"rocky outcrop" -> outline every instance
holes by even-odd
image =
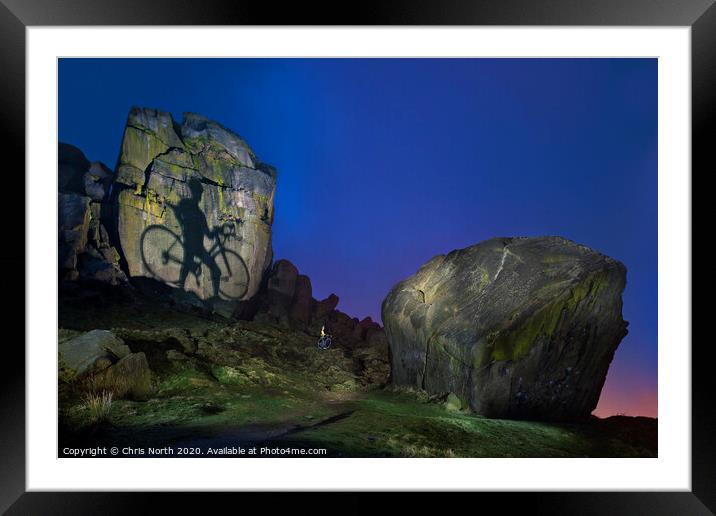
[[[71,145],[64,143],[58,143],[58,190],[61,192],[67,192],[84,193],[84,176],[90,167],[90,163],[80,149]]]
[[[309,277],[300,273],[297,267],[286,259],[276,261],[268,274],[265,287],[257,296],[255,312],[251,318],[258,320],[302,330],[317,336],[323,326],[332,336],[335,343],[349,348],[368,347],[381,348],[387,353],[387,341],[382,327],[369,317],[360,320],[337,310],[339,299],[337,295],[331,294],[324,300],[317,300],[312,297],[312,285]]]
[[[258,292],[265,271],[272,262],[271,233],[276,175],[274,168],[260,162],[244,140],[231,131],[200,115],[186,113],[181,124],[174,121],[171,114],[153,109],[133,108],[129,114],[122,143],[113,195],[116,208],[116,232],[130,277],[152,279],[169,285],[210,308],[222,307],[224,313],[231,314],[226,304],[250,299]]]
[[[268,315],[278,322],[289,323],[288,315],[291,308],[296,287],[296,282],[298,275],[298,270],[292,263],[287,260],[279,260],[273,266],[268,277],[266,292],[266,302]]]
[[[311,279],[305,275],[297,275],[295,287],[289,318],[302,326],[307,326],[311,323],[313,306],[312,289]]]
[[[84,189],[87,195],[94,201],[101,202],[106,199],[113,179],[113,172],[100,162],[93,162],[83,177]]]
[[[340,298],[334,294],[330,294],[327,298],[321,301],[316,301],[313,308],[313,314],[316,319],[323,319],[336,309]]]
[[[77,256],[84,251],[87,241],[90,219],[90,198],[74,193],[58,193],[58,220],[59,242],[59,270],[66,275],[70,271],[77,273]]]
[[[383,302],[382,316],[392,355],[392,381],[398,385],[417,386],[431,393],[453,393],[474,411],[491,417],[569,420],[587,417],[596,406],[614,352],[626,332],[627,323],[623,320],[621,295],[626,283],[626,269],[621,263],[583,246],[559,237],[537,238],[498,238],[433,258],[414,275],[396,285]]]
[[[112,179],[112,172],[100,162],[90,163],[81,151],[71,145],[60,143],[58,149],[58,172],[59,176],[58,215],[59,276],[62,281],[90,280],[112,285],[124,284],[128,281],[120,266],[120,255],[110,241],[110,237],[106,227],[106,215],[109,209],[108,194]]]

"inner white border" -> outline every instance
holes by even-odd
[[[690,31],[688,27],[650,28],[386,28],[64,28],[31,27],[27,29],[27,188],[27,298],[27,490],[124,490],[349,489],[572,490],[690,490],[691,418],[690,367],[691,358],[690,123]],[[659,329],[658,371],[659,459],[142,459],[56,459],[57,375],[55,349],[57,321],[56,271],[47,244],[56,241],[57,57],[79,57],[203,57],[333,56],[337,57],[442,56],[477,57],[659,57],[659,113],[659,207]]]

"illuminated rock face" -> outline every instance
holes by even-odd
[[[152,109],[133,108],[129,114],[123,137],[113,193],[116,210],[116,231],[127,270],[132,278],[147,278],[167,284],[210,307],[220,306],[227,312],[227,305],[252,298],[258,290],[264,273],[272,261],[271,234],[276,176],[274,168],[260,162],[244,140],[230,130],[200,115],[186,113],[181,124],[175,122],[170,114]]]
[[[392,379],[395,384],[421,387],[431,393],[455,393],[472,410],[491,417],[557,420],[570,420],[588,417],[597,404],[610,362],[619,343],[626,334],[627,323],[622,319],[622,293],[626,283],[626,269],[622,264],[586,247],[559,237],[536,238],[495,238],[473,246],[435,257],[421,267],[417,273],[396,285],[383,302],[382,316],[392,355]]]

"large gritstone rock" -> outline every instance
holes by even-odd
[[[392,354],[392,377],[395,384],[421,387],[431,393],[453,393],[474,411],[491,417],[566,420],[588,417],[597,404],[610,362],[619,343],[626,334],[627,323],[623,320],[621,295],[626,283],[626,270],[622,264],[583,246],[559,237],[537,238],[498,238],[433,258],[413,276],[397,284],[383,302],[382,315]]]
[[[152,109],[133,108],[129,115],[124,134],[115,183],[117,235],[130,277],[157,280],[190,294],[187,298],[214,308],[250,298],[258,291],[264,272],[272,261],[271,232],[276,175],[274,168],[260,162],[245,142],[237,135],[217,123],[195,114],[185,114],[181,125],[175,122],[170,114]]]

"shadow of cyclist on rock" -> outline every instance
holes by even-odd
[[[179,275],[179,286],[184,289],[189,272],[194,274],[198,286],[203,263],[210,271],[214,298],[218,296],[221,277],[221,270],[204,246],[204,237],[212,239],[216,237],[215,231],[209,229],[206,218],[199,205],[203,195],[203,188],[200,180],[196,178],[191,178],[188,183],[190,193],[190,197],[184,198],[175,205],[170,205],[182,230],[184,250],[184,256]]]

